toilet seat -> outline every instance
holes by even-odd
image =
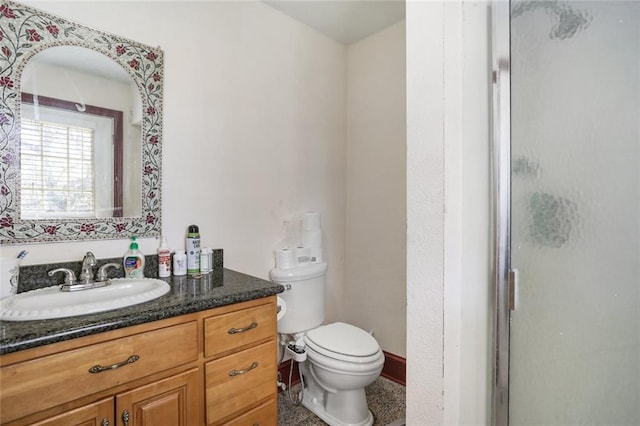
[[[309,349],[328,358],[349,363],[362,364],[374,363],[380,359],[381,350],[376,340],[370,334],[359,328],[352,325],[340,322],[330,324],[308,331],[304,338],[305,344]]]

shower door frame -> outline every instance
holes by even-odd
[[[493,111],[492,128],[492,161],[494,236],[494,272],[493,365],[492,423],[496,426],[507,426],[509,422],[509,368],[510,312],[515,302],[515,290],[514,275],[511,270],[511,255],[510,251],[511,235],[510,219],[511,195],[511,138],[510,57],[510,0],[492,0],[492,23],[492,107]]]

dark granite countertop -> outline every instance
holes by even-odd
[[[196,312],[227,305],[271,296],[283,291],[284,287],[275,283],[227,269],[221,269],[197,279],[186,277],[174,277],[165,279],[171,286],[170,292],[154,300],[136,305],[95,314],[44,320],[28,321],[4,321],[0,323],[0,354],[5,354],[80,337],[126,327]]]

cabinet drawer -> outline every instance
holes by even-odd
[[[277,368],[276,339],[272,340],[246,350],[210,362],[205,365],[206,407],[207,425],[216,424],[235,413],[239,413],[247,407],[271,396],[275,396],[277,392],[276,383]]]
[[[82,397],[198,359],[197,335],[197,323],[193,321],[186,323],[116,339],[7,366],[0,368],[0,382],[2,386],[1,423],[6,422]],[[122,363],[120,367],[107,369],[101,372],[92,373],[88,370],[95,366],[107,367]],[[138,355],[138,359],[128,364],[123,363],[134,355]]]
[[[234,419],[224,424],[224,426],[277,426],[277,400],[275,396],[265,403]]]
[[[204,322],[205,338],[205,357],[210,357],[252,344],[276,335],[276,310],[275,303],[269,304],[206,318]]]

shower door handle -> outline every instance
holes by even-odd
[[[516,306],[517,296],[516,298],[519,281],[519,274],[518,269],[510,269],[508,272],[508,300],[509,310],[511,311],[515,310]]]

